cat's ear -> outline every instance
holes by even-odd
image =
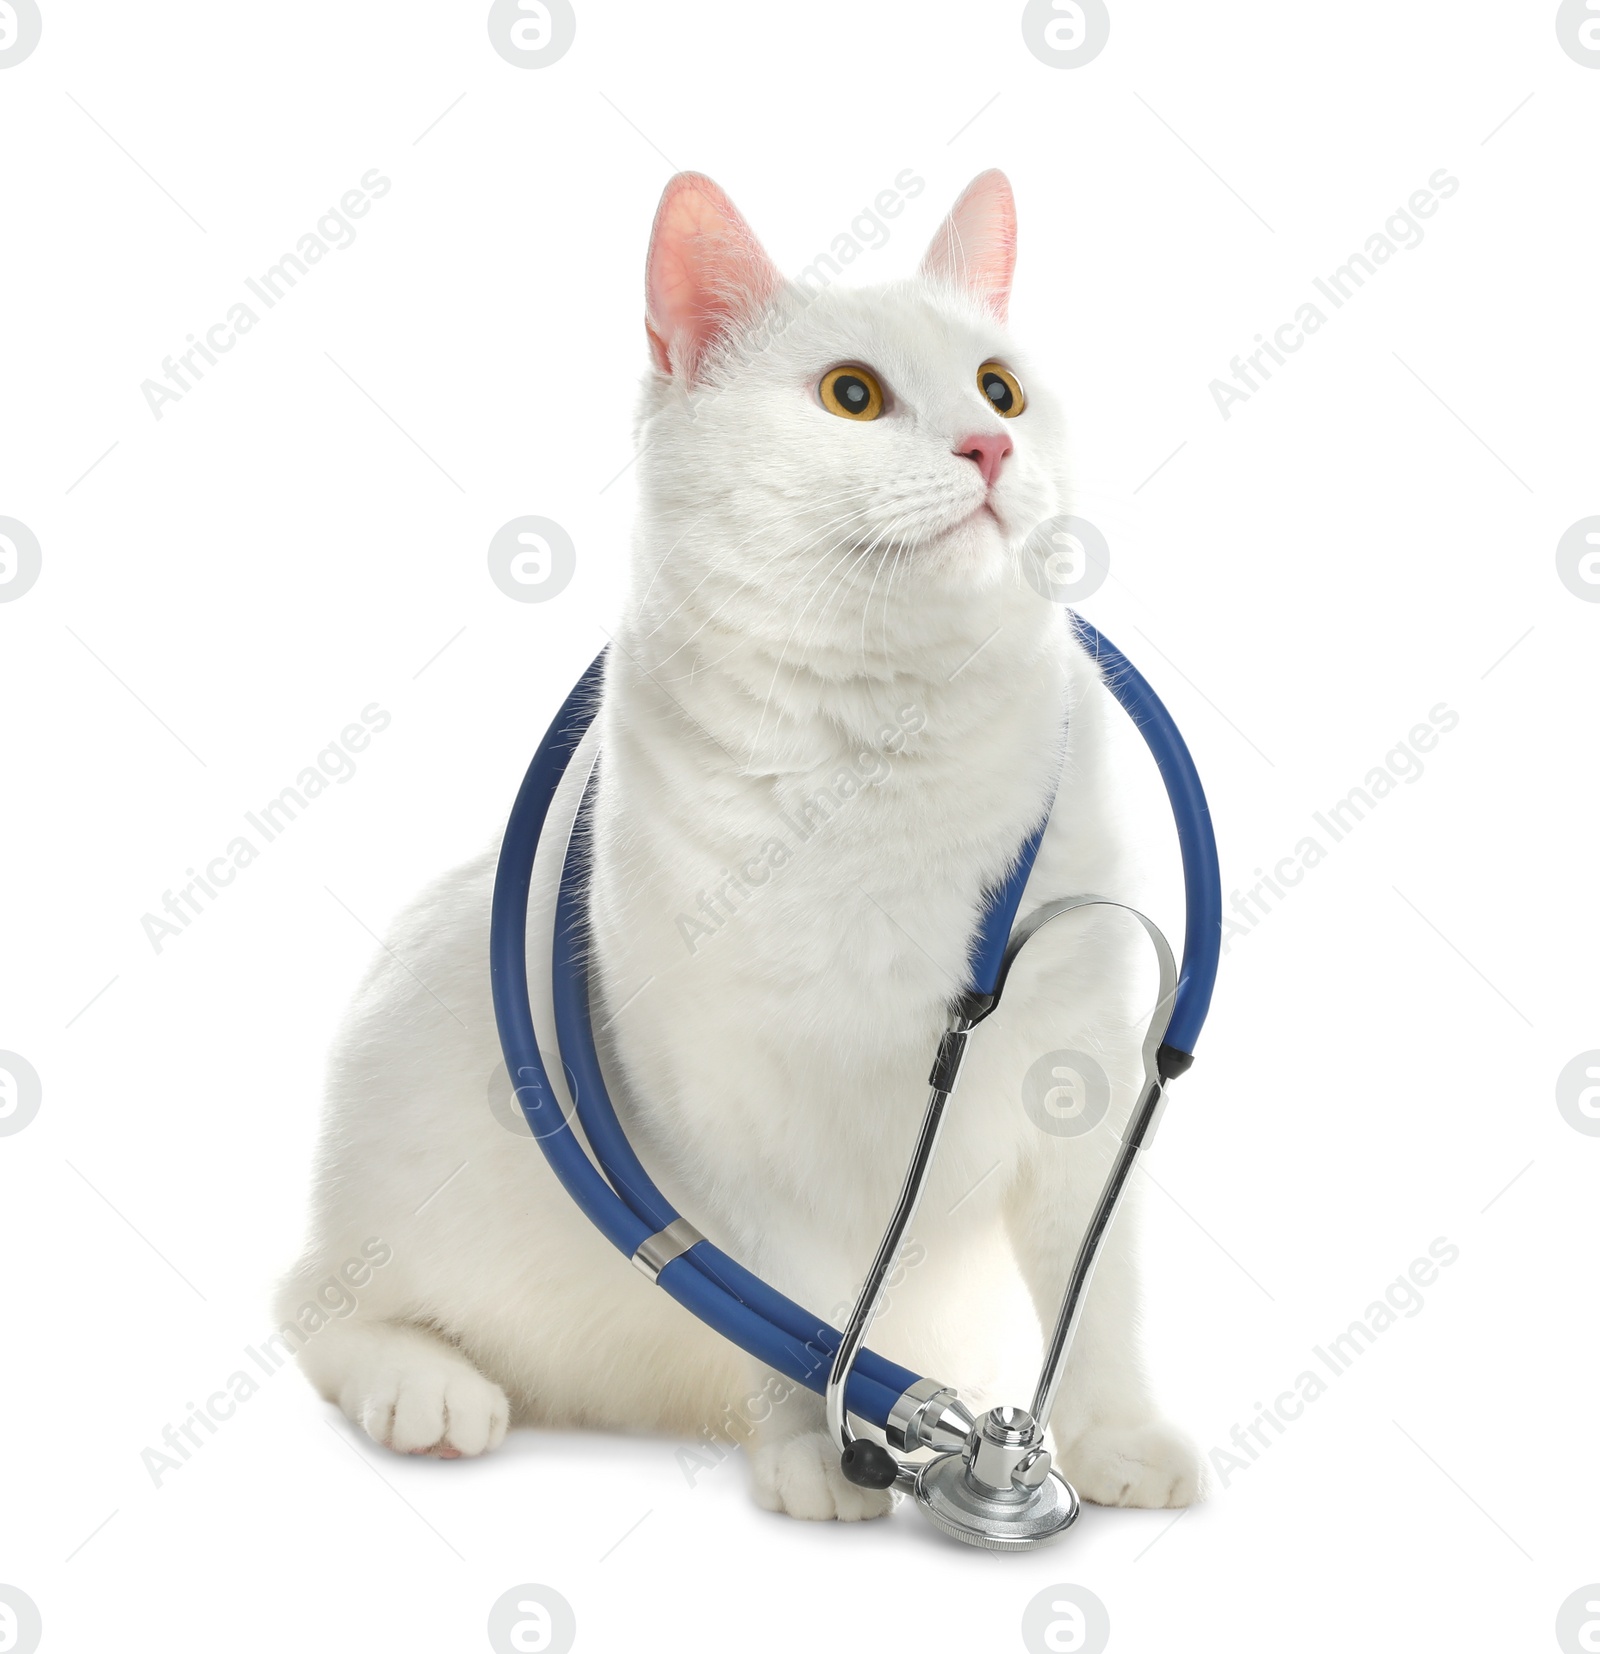
[[[933,238],[920,266],[924,276],[964,289],[1001,321],[1006,319],[1016,258],[1017,223],[1014,199],[1009,181],[1001,171],[992,169],[979,175],[968,185]]]
[[[654,221],[647,264],[646,329],[655,366],[664,373],[676,372],[692,384],[710,347],[720,337],[761,312],[783,284],[781,276],[728,196],[710,179],[697,173],[678,173],[666,186]]]

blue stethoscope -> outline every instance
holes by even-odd
[[[552,942],[552,997],[559,1052],[592,1161],[552,1089],[533,1025],[527,970],[527,910],[536,848],[562,778],[597,709],[605,654],[594,661],[567,697],[535,753],[512,808],[500,854],[493,900],[490,959],[494,1006],[504,1055],[525,1118],[560,1181],[597,1228],[651,1280],[708,1325],[783,1375],[823,1395],[845,1476],[862,1486],[907,1488],[940,1530],[965,1542],[999,1550],[1028,1549],[1061,1534],[1078,1516],[1079,1497],[1053,1463],[1043,1438],[1098,1255],[1139,1153],[1151,1140],[1170,1080],[1187,1070],[1210,1002],[1219,957],[1222,923],[1220,874],[1208,806],[1190,754],[1170,715],[1143,676],[1089,624],[1074,614],[1072,625],[1158,762],[1178,831],[1186,891],[1185,937],[1181,967],[1157,926],[1127,905],[1091,895],[1049,900],[1015,923],[1045,825],[1030,835],[1006,884],[991,893],[970,957],[970,986],[953,1007],[930,1074],[930,1095],[908,1172],[876,1256],[843,1333],[755,1277],[706,1239],[663,1198],[623,1133],[602,1076],[590,1013],[585,875],[574,829],[562,870]],[[994,1011],[1018,952],[1046,925],[1067,913],[1094,906],[1122,908],[1143,927],[1157,955],[1161,986],[1144,1045],[1145,1081],[1080,1244],[1030,1408],[997,1407],[976,1420],[951,1387],[923,1377],[864,1348],[865,1339],[924,1187],[971,1029]],[[881,1431],[888,1446],[854,1434],[851,1417]],[[578,818],[589,806],[592,776]]]

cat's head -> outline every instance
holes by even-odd
[[[1016,249],[1016,210],[1006,177],[990,170],[969,185],[941,226],[913,278],[871,287],[801,285],[784,280],[722,189],[700,174],[679,174],[668,184],[656,216],[648,259],[646,327],[651,357],[641,432],[643,496],[666,534],[715,542],[722,578],[801,592],[825,579],[869,590],[884,566],[950,594],[980,590],[1008,576],[1031,532],[1064,507],[1062,412],[1005,328]]]

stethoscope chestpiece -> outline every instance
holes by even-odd
[[[940,1454],[917,1468],[912,1494],[925,1514],[944,1534],[968,1544],[992,1550],[1015,1551],[1033,1549],[1059,1536],[1078,1518],[1080,1503],[1076,1491],[1052,1465],[1039,1423],[1024,1409],[996,1407],[982,1417],[961,1451]]]

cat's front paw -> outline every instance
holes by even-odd
[[[499,1445],[507,1430],[509,1407],[503,1390],[459,1359],[394,1368],[381,1374],[360,1408],[359,1421],[373,1440],[398,1452],[449,1459],[476,1456]]]
[[[884,1516],[894,1507],[893,1491],[859,1487],[846,1479],[840,1467],[838,1449],[826,1432],[815,1431],[757,1445],[751,1451],[755,1498],[760,1507],[802,1519],[855,1521]]]
[[[1159,1419],[1139,1424],[1112,1424],[1091,1426],[1059,1457],[1060,1468],[1084,1499],[1100,1505],[1146,1508],[1176,1508],[1191,1505],[1203,1497],[1201,1460],[1193,1442],[1177,1428]]]

